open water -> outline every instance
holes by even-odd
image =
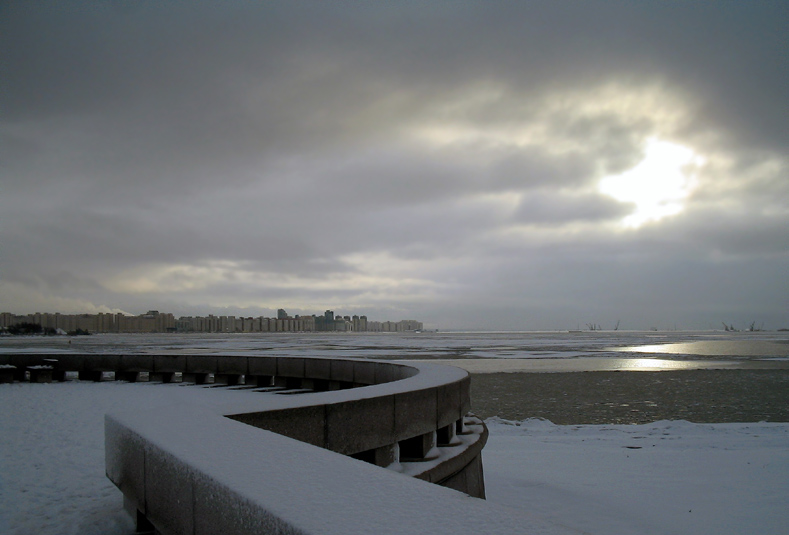
[[[459,366],[472,373],[472,410],[482,418],[493,416],[515,420],[538,416],[560,424],[643,423],[664,419],[703,422],[732,422],[789,421],[789,332],[667,332],[599,331],[591,332],[260,333],[254,334],[105,334],[76,337],[0,337],[0,352],[144,353],[348,357],[396,360],[421,360]]]
[[[342,333],[144,334],[104,334],[76,337],[0,337],[0,352],[142,353],[256,355],[346,357],[399,360],[429,360],[456,365],[475,373],[522,372],[637,371],[700,369],[789,369],[789,332],[686,332],[591,331],[587,332],[476,332]]]

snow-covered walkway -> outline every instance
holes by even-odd
[[[491,435],[483,454],[488,500],[542,516],[585,533],[602,535],[691,533],[724,535],[746,533],[783,534],[789,524],[789,424],[696,424],[680,421],[667,421],[637,426],[557,426],[539,419],[516,423],[492,419],[488,421]],[[96,384],[77,381],[58,384],[0,384],[0,534],[19,535],[130,535],[134,528],[121,506],[122,494],[104,477],[104,413],[131,407],[148,408],[176,402],[213,403],[222,397],[249,394],[174,385],[135,384],[108,382]]]

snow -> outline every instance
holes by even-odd
[[[589,533],[624,534],[739,534],[743,533],[784,534],[789,520],[789,423],[731,424],[697,424],[684,421],[663,421],[642,425],[610,425],[558,426],[543,420],[512,422],[489,419],[490,438],[483,454],[489,501],[527,509],[554,521]]]
[[[746,533],[783,534],[789,521],[789,423],[695,424],[682,421],[664,421],[638,426],[558,426],[543,420],[512,422],[493,419],[487,421],[491,433],[483,454],[488,501],[517,516],[524,513],[590,534]],[[104,413],[134,409],[144,410],[174,405],[216,406],[244,396],[270,396],[274,395],[191,386],[70,381],[62,384],[0,384],[0,533],[12,535],[42,534],[131,535],[134,526],[122,508],[122,495],[104,476]],[[391,507],[393,501],[382,499],[382,507]]]

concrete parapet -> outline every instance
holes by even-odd
[[[216,373],[223,375],[247,375],[249,372],[249,367],[248,363],[251,357],[239,356],[219,356],[217,359],[217,366]]]
[[[277,375],[277,357],[250,357],[248,361],[248,374],[254,376],[267,376],[272,377]]]
[[[410,367],[387,362],[375,362],[375,366],[373,367],[374,375],[374,384],[378,384],[387,383],[407,378],[412,376],[415,374],[416,370]]]
[[[462,402],[461,393],[462,387],[468,388],[470,383],[458,381],[441,385],[436,388],[437,401],[436,402],[436,428],[440,428],[453,423],[464,416],[465,412],[462,409]]]
[[[218,357],[214,356],[198,355],[187,355],[185,366],[183,370],[183,374],[212,374],[217,372],[218,366]]]
[[[297,379],[302,379],[306,377],[305,372],[305,362],[307,359],[299,357],[277,357],[277,367],[276,376],[279,377]]]
[[[305,376],[314,380],[324,380],[328,381],[332,379],[331,370],[331,359],[319,358],[309,358],[305,360]]]
[[[481,454],[488,433],[481,421],[464,418],[470,405],[469,375],[460,369],[423,363],[265,356],[155,355],[67,355],[51,356],[58,361],[46,361],[44,356],[13,356],[7,361],[18,361],[26,369],[49,362],[51,371],[78,371],[81,379],[100,380],[104,372],[113,372],[121,379],[147,372],[155,379],[182,373],[185,381],[205,382],[212,374],[218,383],[233,384],[243,375],[248,385],[270,386],[273,380],[291,388],[308,387],[322,391],[298,396],[259,396],[252,393],[246,400],[222,405],[221,414],[200,406],[187,414],[176,411],[169,415],[150,413],[150,421],[136,416],[106,419],[107,476],[122,490],[129,509],[145,523],[147,518],[160,533],[235,533],[223,526],[238,526],[238,533],[259,533],[266,526],[293,533],[305,530],[290,514],[269,506],[268,497],[288,486],[286,479],[273,486],[268,473],[263,471],[252,487],[239,486],[238,480],[225,478],[220,469],[205,464],[208,451],[225,458],[225,446],[239,442],[261,459],[278,458],[284,453],[264,446],[272,435],[281,437],[271,443],[324,450],[305,450],[310,456],[340,453],[379,466],[395,466],[415,478],[460,490],[473,496],[484,497]],[[223,447],[192,455],[194,448],[203,448],[187,437],[221,443]],[[270,490],[251,500],[247,490],[268,485]],[[278,461],[271,470],[294,473]],[[249,511],[250,518],[240,518],[237,511]],[[339,457],[321,457],[331,465]],[[348,389],[353,384],[366,384],[364,388]],[[232,471],[225,459],[218,464]],[[154,424],[166,418],[168,426]],[[257,466],[259,459],[250,459],[251,466]],[[223,424],[235,420],[233,427]]]
[[[165,383],[170,383],[175,382],[177,373],[182,373],[186,368],[186,355],[153,355],[153,368],[150,372],[150,380]]]
[[[354,379],[354,361],[348,360],[342,360],[336,359],[331,361],[331,380],[339,384],[346,383],[353,383]]]
[[[133,354],[131,355],[122,355],[120,361],[119,365],[115,372],[115,378],[122,381],[135,382],[141,380],[141,373],[150,373],[154,368],[154,357],[151,355],[139,355]]]
[[[171,373],[182,372],[186,370],[186,355],[153,355],[153,373]]]
[[[530,516],[453,491],[451,487],[475,486],[484,493],[480,455],[483,433],[476,433],[476,445],[452,447],[444,462],[403,463],[410,466],[427,465],[420,477],[408,477],[319,448],[234,421],[200,407],[174,406],[147,412],[132,412],[107,417],[107,449],[120,448],[124,452],[107,454],[107,476],[122,490],[135,515],[162,534],[186,533],[244,535],[277,533],[339,535],[377,532],[478,534],[542,533],[561,534],[570,532]],[[448,488],[426,483],[441,476],[437,468],[449,462],[464,466],[445,480]],[[137,488],[140,469],[125,471],[116,464],[133,461],[142,469],[142,489]],[[157,424],[158,417],[167,420],[172,425]],[[397,456],[390,448],[389,459]],[[381,464],[387,457],[382,451]],[[463,458],[465,449],[471,457]]]
[[[145,454],[144,471],[145,495],[144,508],[143,512],[148,519],[156,519],[154,524],[157,530],[163,534],[194,533],[195,525],[195,501],[194,490],[196,478],[201,478],[201,474],[197,473],[176,454],[160,450],[152,454],[152,446],[148,445],[149,451]]]
[[[270,431],[316,446],[326,448],[326,413],[324,406],[319,405],[294,409],[268,411],[230,415],[229,418],[256,427]]]
[[[210,477],[200,474],[195,477],[192,494],[194,498],[193,518],[194,535],[246,535],[260,533],[270,534],[299,535],[303,533],[275,515],[261,504],[238,497],[233,488],[222,484]]]
[[[88,355],[83,355],[82,364],[79,371],[82,372],[114,372],[121,369],[122,355],[106,354],[86,354]]]
[[[130,354],[128,355],[122,355],[118,366],[114,371],[127,372],[149,372],[154,371],[154,355],[144,355]]]
[[[380,397],[356,400],[326,405],[326,448],[336,452],[349,455],[393,444],[397,441],[394,431],[394,396],[389,395]]]
[[[379,363],[373,361],[357,360],[353,362],[353,373],[354,375],[353,382],[358,385],[371,385],[376,384],[375,377],[375,369]]]
[[[394,397],[395,407],[394,413],[395,421],[395,432],[397,436],[406,438],[422,434],[437,429],[437,393],[435,388],[428,388],[419,390],[395,393]]]

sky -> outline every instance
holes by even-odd
[[[585,328],[587,323],[623,329],[696,329],[759,326],[769,329],[789,327],[789,41],[787,2],[462,1],[458,2],[143,2],[4,2],[0,7],[0,310],[16,313],[121,311],[137,315],[153,308],[179,315],[274,315],[279,307],[293,314],[365,314],[371,319],[419,319],[427,328],[528,330]]]

